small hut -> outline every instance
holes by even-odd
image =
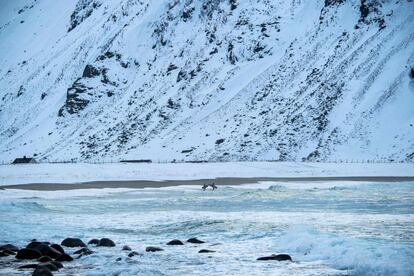
[[[16,158],[13,162],[12,164],[22,164],[37,163],[37,162],[33,157],[29,157],[23,156],[23,158]]]

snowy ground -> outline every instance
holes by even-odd
[[[404,163],[382,163],[378,164],[344,163],[312,163],[290,162],[231,162],[227,163],[206,163],[196,164],[192,163],[160,164],[143,164],[123,163],[101,164],[87,164],[83,163],[73,164],[41,164],[19,165],[8,165],[0,166],[0,185],[36,183],[75,183],[92,181],[127,180],[188,180],[224,177],[314,177],[326,176],[328,177],[343,176],[414,176],[414,164]]]

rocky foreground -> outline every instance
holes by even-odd
[[[64,271],[65,267],[64,264],[68,262],[76,262],[76,260],[88,255],[94,254],[101,247],[111,247],[115,249],[117,246],[115,242],[108,238],[92,239],[86,245],[81,239],[75,238],[66,238],[59,244],[43,241],[31,240],[23,249],[11,244],[0,245],[0,261],[1,267],[14,269],[18,272],[24,272],[29,270],[33,270],[32,276],[50,276],[56,271]],[[169,247],[178,246],[184,246],[187,244],[194,244],[199,245],[207,243],[197,238],[189,238],[186,242],[176,239],[170,241],[165,244]],[[272,255],[257,258],[257,261],[292,261],[292,258],[286,254],[272,254]],[[126,258],[133,258],[141,256],[144,254],[133,250],[130,246],[124,244],[120,250],[128,253]],[[146,253],[152,253],[166,250],[162,248],[154,246],[148,246],[144,249]],[[198,253],[211,254],[215,253],[216,251],[204,248],[200,248]],[[121,255],[116,261],[122,260]],[[71,255],[66,251],[72,251]]]

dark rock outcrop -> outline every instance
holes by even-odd
[[[124,245],[122,249],[122,250],[127,251],[131,251],[132,250],[131,247],[127,246],[129,245]]]
[[[173,239],[175,240],[171,240],[171,241],[166,244],[168,245],[183,245],[185,244],[181,241],[177,239]]]
[[[63,268],[63,264],[61,262],[57,261],[51,261],[50,263],[54,264],[56,267],[60,269],[61,268]]]
[[[83,248],[81,249],[76,251],[72,254],[82,254],[84,256],[89,255],[95,252],[93,251],[88,248]]]
[[[32,276],[53,276],[53,273],[46,267],[40,266],[36,268],[33,273]]]
[[[128,257],[132,258],[131,257],[135,256],[139,256],[141,254],[137,253],[139,252],[133,251],[129,253],[128,256]]]
[[[57,258],[55,260],[59,262],[68,261],[73,261],[73,258],[69,255],[65,253],[66,254],[63,254]]]
[[[22,269],[30,269],[37,268],[38,266],[38,264],[28,264],[20,266],[17,268]]]
[[[105,238],[103,238],[99,241],[98,246],[109,247],[114,247],[116,246],[114,242],[115,241],[110,240],[112,239]]]
[[[52,244],[51,246],[50,244],[50,247],[58,251],[62,254],[66,252],[64,250],[60,245],[56,244]]]
[[[10,250],[15,252],[19,251],[19,248],[11,244],[4,244],[6,245],[1,245],[0,247],[0,251],[5,250]]]
[[[286,254],[272,254],[271,256],[267,256],[258,258],[257,260],[262,261],[272,260],[281,261],[292,261],[292,257]]]
[[[89,244],[98,245],[100,241],[99,239],[92,239],[87,243]]]
[[[163,249],[158,247],[151,246],[147,246],[149,247],[146,247],[145,251],[148,252],[154,252],[163,251]]]
[[[205,243],[205,242],[200,240],[196,238],[191,238],[187,240],[188,243],[192,243],[199,244]]]
[[[21,249],[17,252],[16,259],[37,259],[41,257],[42,256],[40,252],[36,250],[32,249],[25,248]]]
[[[92,78],[100,75],[100,71],[92,65],[88,64],[85,68],[83,72],[82,77],[87,78]]]
[[[61,243],[62,246],[71,247],[87,247],[85,243],[81,240],[77,238],[65,238]]]
[[[29,248],[39,251],[42,255],[43,256],[47,256],[54,259],[60,256],[61,254],[59,251],[53,248],[52,248],[46,244],[41,243],[41,244],[36,245],[32,245],[32,248]]]
[[[205,249],[203,249],[198,252],[199,253],[213,253],[216,251]]]
[[[53,259],[51,257],[47,256],[43,256],[39,258],[38,261],[42,263],[45,263],[53,261]]]

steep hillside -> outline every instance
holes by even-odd
[[[414,2],[410,0],[327,0],[323,1],[183,0],[158,1],[144,0],[85,0],[73,1],[27,0],[10,1],[2,0],[0,14],[0,160],[9,161],[20,155],[36,155],[39,159],[110,160],[128,159],[179,160],[307,160],[376,159],[414,161]]]

